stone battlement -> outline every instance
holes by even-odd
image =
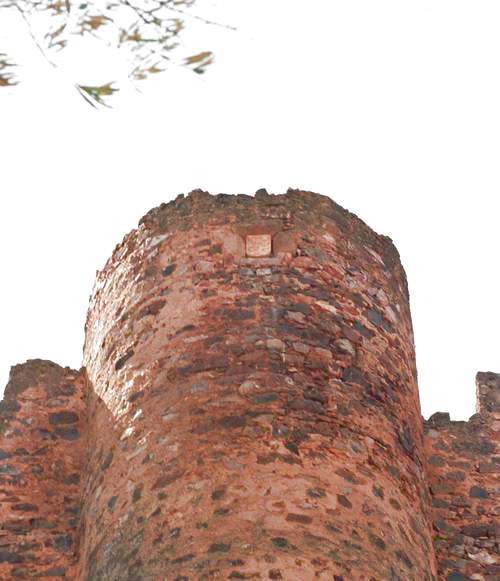
[[[428,473],[434,517],[434,537],[436,552],[445,578],[459,581],[468,579],[483,580],[496,579],[500,573],[498,554],[500,511],[498,500],[500,477],[500,449],[498,445],[500,426],[500,373],[477,373],[477,413],[467,421],[451,421],[448,413],[435,413],[425,423],[425,436]]]

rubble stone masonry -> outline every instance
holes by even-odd
[[[500,457],[498,444],[500,428],[500,375],[491,373],[477,373],[477,414],[471,417],[469,421],[451,421],[447,413],[435,413],[425,424],[425,439],[429,481],[431,489],[434,518],[434,542],[438,561],[440,578],[451,581],[482,580],[500,580],[499,542],[500,532],[499,476],[500,472]]]
[[[0,580],[43,578],[76,578],[76,569],[79,522],[81,503],[82,466],[86,457],[86,404],[88,391],[84,374],[62,368],[48,361],[34,360],[13,367],[0,407]]]
[[[492,581],[498,578],[498,434],[500,426],[500,375],[478,373],[478,413],[468,422],[450,422],[448,414],[435,414],[426,423],[421,418],[406,278],[394,245],[327,197],[296,190],[273,196],[262,190],[253,197],[194,192],[150,211],[117,248],[97,278],[88,314],[82,371],[76,372],[39,359],[13,368],[0,410],[0,579],[64,578],[82,581],[186,581],[220,579],[259,579],[355,581]]]

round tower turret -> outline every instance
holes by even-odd
[[[436,579],[423,460],[423,436],[416,377],[414,346],[405,275],[394,245],[327,197],[291,189],[285,195],[227,196],[197,191],[150,211],[116,249],[97,279],[87,319],[84,364],[95,392],[90,411],[90,454],[84,498],[81,580],[156,580],[241,579],[422,581]]]

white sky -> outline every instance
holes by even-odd
[[[80,47],[56,70],[47,65],[32,44],[20,20],[2,15],[0,31],[8,35],[0,47],[22,58],[24,83],[12,95],[0,90],[0,238],[2,277],[0,289],[0,386],[7,382],[9,366],[36,356],[74,367],[80,367],[85,312],[96,269],[101,268],[114,247],[148,209],[198,186],[213,193],[252,193],[261,186],[277,194],[292,186],[326,194],[396,242],[408,275],[416,342],[422,410],[425,417],[436,411],[450,411],[453,419],[465,419],[475,411],[475,371],[500,371],[498,336],[500,329],[499,289],[500,97],[500,4],[496,1],[391,1],[199,0],[195,12],[239,27],[237,33],[192,22],[186,32],[187,54],[208,48],[216,50],[216,62],[202,78],[178,67],[144,85],[143,94],[123,90],[112,110],[94,111],[73,91],[70,80],[78,72],[101,70],[103,82],[116,78],[116,55],[104,58]]]

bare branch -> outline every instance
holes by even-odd
[[[200,16],[172,6],[169,6],[169,10],[179,13],[202,22],[205,24],[211,25],[227,29],[233,31],[237,31],[237,28],[231,25],[225,24],[210,20]]]
[[[44,58],[52,67],[56,67],[55,63],[49,58],[41,45],[38,41],[33,32],[30,22],[25,13],[18,3],[15,3],[15,6],[18,11],[26,24],[28,32],[34,43],[36,47],[37,47]]]

